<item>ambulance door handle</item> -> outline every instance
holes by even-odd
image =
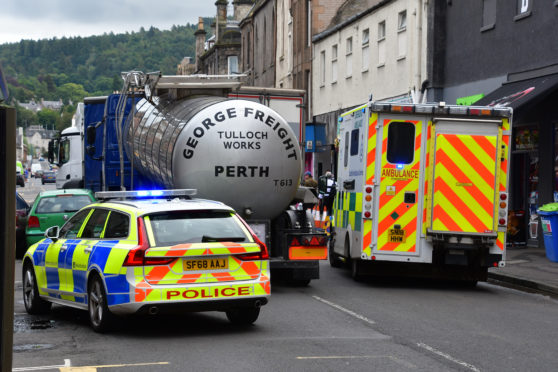
[[[345,190],[354,190],[355,188],[355,180],[353,179],[351,180],[347,180],[343,182],[343,186]]]

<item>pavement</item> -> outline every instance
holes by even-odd
[[[489,268],[488,281],[495,282],[507,286],[548,295],[554,297],[558,297],[558,262],[550,261],[546,256],[546,252],[544,248],[532,247],[508,247],[507,250],[506,266],[502,268]]]

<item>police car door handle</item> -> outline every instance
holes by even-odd
[[[64,251],[69,247],[65,244],[61,246],[61,251]]]
[[[84,247],[84,252],[91,253],[92,251],[92,247],[86,247],[85,249]]]

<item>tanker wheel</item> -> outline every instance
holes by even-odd
[[[304,287],[308,286],[311,281],[311,279],[299,279],[293,280],[295,279],[291,280],[290,279],[289,283],[291,286],[298,287]]]

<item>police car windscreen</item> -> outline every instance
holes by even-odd
[[[86,195],[59,195],[61,196],[49,197],[45,197],[39,201],[35,213],[39,214],[58,213],[62,213],[75,212],[83,207],[88,205],[92,203],[91,199]]]
[[[148,215],[155,240],[156,246],[168,246],[186,243],[198,243],[216,241],[250,242],[249,238],[237,219],[230,212],[220,211],[182,211],[157,214]]]

